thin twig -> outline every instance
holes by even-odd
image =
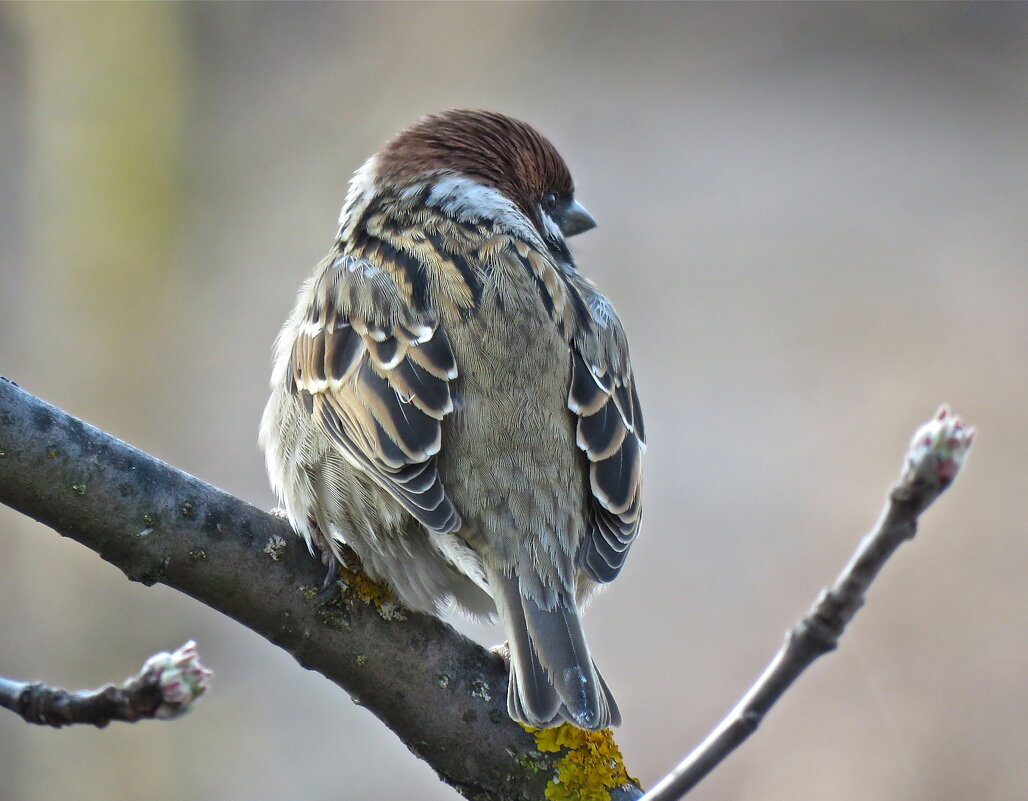
[[[823,591],[809,613],[787,634],[785,643],[760,677],[730,713],[695,750],[643,797],[642,801],[676,801],[697,784],[758,728],[770,708],[806,668],[819,657],[836,648],[844,629],[863,604],[869,586],[887,560],[903,542],[914,536],[919,515],[948,487],[956,476],[972,442],[973,429],[966,427],[943,406],[934,419],[917,430],[908,450],[901,479],[890,493],[887,505],[875,529],[863,539],[857,550],[832,587]]]
[[[58,728],[71,724],[90,724],[102,728],[112,721],[135,722],[144,719],[169,719],[180,716],[190,709],[193,702],[206,691],[210,672],[199,663],[195,643],[190,640],[173,653],[162,652],[150,657],[138,673],[117,687],[109,685],[93,690],[70,692],[37,682],[26,682],[0,677],[0,705],[20,715],[26,722]]]

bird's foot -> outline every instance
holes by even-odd
[[[332,553],[326,550],[321,553],[323,564],[327,565],[327,571],[319,595],[326,596],[331,592],[335,592],[337,583],[339,576],[340,563]]]

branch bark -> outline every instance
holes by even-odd
[[[34,397],[7,380],[0,380],[0,501],[92,549],[137,582],[170,586],[233,618],[288,651],[303,666],[327,676],[377,716],[448,783],[468,798],[539,801],[561,755],[538,752],[533,736],[510,720],[506,712],[506,671],[501,659],[430,615],[389,613],[349,592],[329,598],[319,592],[324,566],[307,552],[286,522],[164,463]],[[615,799],[637,799],[642,792],[631,784],[615,790]]]

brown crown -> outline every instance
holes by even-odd
[[[538,225],[537,205],[541,197],[549,191],[567,197],[573,193],[573,181],[564,160],[549,141],[529,125],[500,113],[477,110],[452,110],[423,118],[391,139],[379,153],[378,174],[381,180],[405,183],[433,170],[447,170],[478,179],[496,188],[513,201]]]

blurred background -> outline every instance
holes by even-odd
[[[254,440],[266,396],[271,344],[303,278],[330,246],[349,175],[393,133],[425,113],[462,105],[502,110],[536,124],[563,152],[599,228],[574,242],[580,266],[616,303],[630,336],[649,431],[644,530],[620,579],[593,605],[586,624],[593,649],[626,717],[618,736],[631,772],[651,786],[732,707],[877,516],[912,431],[945,400],[980,430],[965,476],[924,518],[919,536],[890,563],[838,651],[816,664],[773,711],[758,734],[691,795],[697,799],[1013,799],[1028,790],[1028,495],[1024,487],[1028,449],[1028,6],[1021,4],[417,4],[3,5],[0,21],[0,372],[54,404],[265,509],[274,504]],[[233,622],[170,590],[133,584],[91,551],[0,508],[0,673],[80,688],[122,679],[152,653],[194,638],[215,677],[210,695],[183,721],[52,732],[0,714],[0,798],[12,801],[457,798],[347,694]],[[496,629],[458,624],[488,645],[502,639]]]

